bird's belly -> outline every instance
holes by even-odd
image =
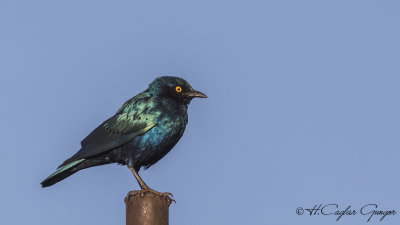
[[[121,153],[125,156],[123,156],[125,163],[123,164],[131,164],[136,170],[143,166],[147,168],[149,167],[158,161],[163,157],[172,149],[182,136],[185,128],[185,124],[175,123],[175,126],[155,126],[149,131],[143,135],[137,137],[125,145],[121,146]]]

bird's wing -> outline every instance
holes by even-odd
[[[106,121],[89,134],[81,143],[82,149],[84,149],[87,155],[93,155],[98,154],[103,152],[120,146],[131,140],[136,136],[144,134],[154,126],[155,126],[154,120],[155,116],[154,114],[148,114],[142,113],[138,115],[124,113],[113,117]]]
[[[146,107],[143,107],[144,103],[143,101],[131,101],[131,100],[126,103],[121,108],[130,106],[130,110],[119,110],[116,115],[105,121],[88,135],[81,143],[81,150],[63,163],[60,167],[74,161],[85,158],[97,155],[118,147],[128,142],[136,137],[145,133],[155,126],[155,118],[159,115],[146,112]],[[129,103],[129,105],[125,105]]]

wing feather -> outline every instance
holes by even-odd
[[[126,102],[118,111],[114,116],[104,122],[89,134],[81,143],[81,149],[74,155],[63,163],[60,167],[77,160],[97,155],[118,147],[130,141],[136,137],[145,133],[155,126],[155,118],[159,115],[147,112],[148,108],[145,99],[139,97],[148,97],[139,95]]]

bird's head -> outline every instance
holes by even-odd
[[[161,76],[163,77],[156,78],[149,86],[148,90],[155,95],[163,96],[167,96],[180,101],[185,104],[189,104],[192,99],[197,97],[202,98],[207,98],[206,95],[198,91],[194,90],[188,82],[182,78],[170,76]]]

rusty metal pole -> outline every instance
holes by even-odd
[[[171,198],[155,194],[155,193],[144,190],[140,190],[138,191],[132,191],[128,193],[125,199],[126,207],[126,225],[169,225],[169,206],[173,200]]]

